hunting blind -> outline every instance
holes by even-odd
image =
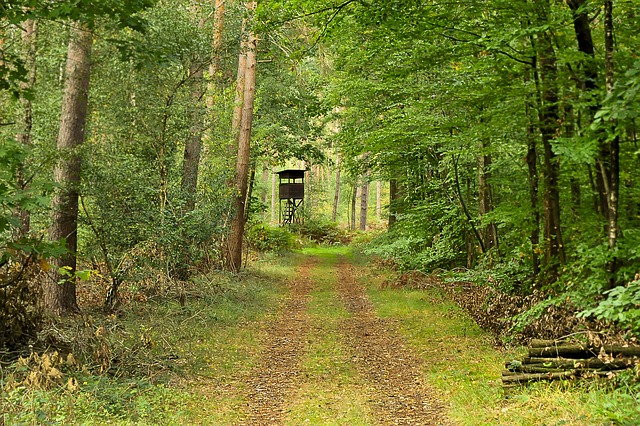
[[[279,177],[280,221],[281,225],[289,225],[295,223],[301,223],[303,219],[304,189],[304,180],[305,170],[284,170],[277,173]]]

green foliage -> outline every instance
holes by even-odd
[[[153,5],[156,0],[105,0],[97,2],[92,0],[77,0],[73,2],[61,1],[26,0],[7,0],[0,3],[0,18],[3,23],[3,28],[7,24],[18,27],[26,20],[65,21],[69,20],[89,22],[93,27],[100,18],[110,19],[117,24],[120,29],[128,28],[138,31],[144,31],[146,23],[139,13]],[[0,91],[11,90],[16,97],[23,96],[33,99],[33,93],[24,91],[18,83],[26,81],[28,71],[24,67],[22,58],[9,51],[2,50],[3,60],[0,64]]]
[[[328,244],[326,245],[341,244],[346,242],[346,233],[344,230],[340,229],[337,223],[310,219],[306,219],[303,223],[297,224],[293,224],[290,229],[301,236],[319,244]]]
[[[616,120],[623,122],[631,122],[638,117],[640,106],[640,61],[635,61],[633,64],[616,83],[613,90],[604,101],[604,105],[596,115],[596,121],[595,126],[601,125],[603,121]]]
[[[632,426],[640,423],[640,379],[636,365],[636,369],[627,371],[617,375],[613,382],[606,385],[596,393],[592,399],[593,406],[596,413],[608,419],[617,425],[626,426]]]
[[[12,230],[19,226],[19,221],[15,214],[18,208],[27,211],[34,211],[45,208],[48,203],[48,199],[36,190],[27,190],[17,187],[17,183],[16,179],[18,170],[22,165],[29,153],[27,149],[13,139],[5,139],[0,146],[0,235],[2,240],[6,241],[7,236],[10,235]]]
[[[362,251],[366,254],[371,255],[390,260],[402,269],[411,269],[412,266],[418,266],[413,263],[413,257],[420,248],[425,245],[423,240],[416,237],[409,237],[399,238],[395,235],[383,234],[372,241],[369,246]]]
[[[26,189],[18,187],[16,177],[29,153],[26,148],[12,139],[6,138],[0,145],[0,322],[4,325],[0,334],[0,348],[16,349],[31,340],[42,325],[42,312],[39,308],[40,294],[41,290],[35,278],[43,265],[45,270],[48,266],[47,259],[65,253],[64,244],[48,241],[36,236],[23,235],[19,232],[21,221],[17,214],[18,209],[25,212],[34,213],[42,210],[46,207],[48,199],[43,194],[43,187],[39,192],[36,188]]]
[[[295,236],[288,229],[280,227],[274,227],[264,224],[255,224],[248,229],[245,237],[250,247],[258,251],[266,253],[270,252],[281,253],[291,250],[295,244]]]
[[[596,307],[580,312],[579,316],[586,317],[593,317],[599,320],[605,320],[610,321],[616,324],[621,328],[629,331],[636,336],[640,336],[640,280],[635,280],[624,286],[618,286],[604,293],[605,298]]]

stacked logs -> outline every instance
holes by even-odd
[[[548,381],[562,379],[572,379],[584,377],[609,377],[627,369],[640,365],[640,346],[615,346],[611,345],[595,346],[579,343],[548,340],[533,340],[528,350],[528,355],[521,360],[515,360],[505,363],[502,378],[503,385],[507,386],[538,381]]]

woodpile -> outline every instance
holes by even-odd
[[[593,377],[609,377],[627,369],[640,365],[640,346],[618,346],[610,345],[594,346],[581,343],[549,340],[533,340],[528,350],[528,355],[521,360],[515,360],[505,363],[505,369],[502,374],[503,385],[507,386],[521,384],[537,381],[544,381]]]

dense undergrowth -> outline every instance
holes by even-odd
[[[201,397],[181,385],[185,378],[214,376],[233,373],[238,361],[249,356],[241,342],[255,338],[249,326],[271,310],[282,289],[281,285],[290,272],[285,259],[279,259],[277,270],[264,261],[238,277],[223,273],[212,273],[200,276],[188,282],[160,280],[133,283],[123,286],[121,307],[110,316],[102,312],[102,288],[86,281],[79,290],[83,297],[82,314],[50,322],[38,334],[35,348],[24,347],[21,352],[4,353],[0,365],[0,383],[2,391],[0,399],[1,424],[182,424],[190,418],[194,399]],[[225,342],[217,347],[210,342]]]
[[[519,256],[494,258],[486,256],[469,268],[461,267],[464,261],[451,252],[451,241],[442,246],[437,243],[429,245],[419,238],[392,233],[381,236],[362,248],[365,253],[373,256],[379,264],[394,271],[383,285],[398,289],[411,289],[429,292],[438,291],[457,304],[481,327],[492,335],[494,344],[504,348],[527,343],[532,339],[569,339],[596,344],[638,344],[638,308],[640,304],[637,274],[628,284],[604,291],[606,279],[604,275],[606,257],[594,259],[593,251],[573,260],[572,264],[564,269],[558,281],[551,283],[537,282],[526,272],[531,263]],[[640,362],[634,368],[604,383],[577,384],[578,390],[583,385],[584,391],[578,394],[583,403],[594,404],[594,411],[606,416],[613,424],[634,425],[640,423]],[[561,392],[566,388],[564,384],[531,385],[532,392]],[[529,389],[515,398],[530,398]],[[584,417],[583,424],[593,424],[591,419]]]
[[[278,256],[274,253],[254,258],[249,269],[238,276],[221,273],[206,274],[187,282],[172,282],[160,279],[131,283],[123,287],[121,308],[110,316],[101,311],[101,288],[86,281],[79,290],[87,304],[83,305],[83,314],[47,325],[38,336],[51,346],[48,351],[24,352],[21,359],[1,363],[2,396],[0,400],[3,424],[192,424],[204,421],[214,424],[238,424],[237,394],[215,387],[254,365],[259,346],[260,322],[267,319],[284,293],[283,283],[291,277],[299,255]],[[548,419],[554,424],[576,420],[586,425],[607,424],[631,425],[640,419],[637,407],[639,388],[632,373],[613,382],[538,384],[504,395],[498,379],[503,361],[519,352],[515,346],[495,351],[495,340],[483,331],[459,308],[449,301],[446,285],[420,273],[409,274],[367,263],[367,256],[351,255],[345,246],[317,246],[304,254],[326,259],[329,267],[337,255],[348,256],[360,267],[359,279],[366,284],[381,316],[395,318],[415,350],[424,355],[429,369],[426,373],[449,403],[452,416],[461,424],[514,425],[537,424]],[[331,338],[325,336],[327,347],[316,347],[305,364],[314,371],[319,368],[319,354],[326,358],[337,351]],[[333,309],[325,289],[316,295],[314,315]],[[318,269],[317,276],[326,285],[331,276],[330,269]],[[326,395],[343,391],[325,379]],[[313,399],[297,402],[310,407]],[[458,355],[454,361],[447,355],[452,351]],[[313,405],[319,416],[323,411]],[[335,362],[331,357],[322,364]],[[329,321],[318,318],[324,326]]]

